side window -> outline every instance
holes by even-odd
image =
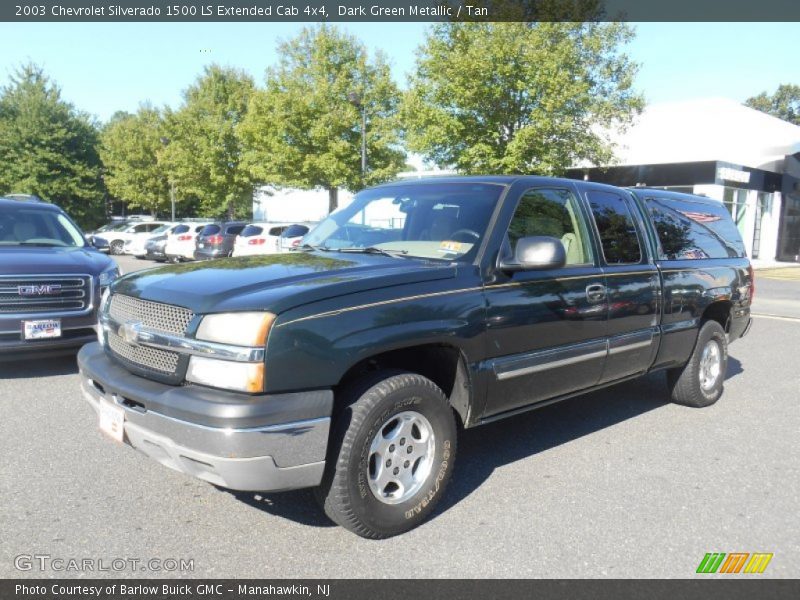
[[[658,236],[660,244],[660,258],[666,260],[676,260],[739,257],[745,256],[745,249],[739,233],[730,215],[723,205],[717,207],[709,204],[662,198],[648,198],[646,202],[647,209]]]
[[[605,260],[607,264],[636,264],[642,261],[642,251],[634,219],[628,203],[618,194],[602,191],[591,191],[587,194],[599,234]]]
[[[237,226],[232,226],[227,228],[226,233],[230,235],[237,235],[241,233],[243,231],[244,227],[243,225],[235,225]]]
[[[513,256],[518,240],[523,237],[536,236],[549,236],[560,240],[565,248],[567,266],[583,265],[593,262],[586,227],[574,196],[570,191],[562,189],[533,189],[524,193],[518,205],[508,229],[508,244],[502,251],[504,256]]]
[[[143,233],[149,231],[149,225],[145,224],[136,225],[133,231],[135,233]]]

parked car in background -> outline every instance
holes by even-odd
[[[104,225],[93,231],[86,233],[85,236],[87,242],[97,248],[94,237],[98,237],[102,238],[104,234],[114,231],[121,231],[127,228],[131,223],[126,220],[112,220],[112,221]]]
[[[165,262],[167,259],[165,248],[168,240],[183,224],[179,223],[173,225],[163,232],[147,239],[144,245],[144,254],[141,258],[158,262]]]
[[[144,258],[146,253],[146,243],[155,236],[159,236],[167,233],[175,229],[180,224],[176,223],[166,223],[146,234],[148,235],[138,235],[126,241],[124,245],[123,254],[130,255],[139,258]]]
[[[52,204],[36,199],[27,199],[15,196],[20,199],[0,198],[0,359],[20,359],[31,353],[57,353],[69,351],[95,339],[96,311],[102,292],[119,274],[116,262],[87,244],[82,232],[63,210]]]
[[[234,243],[234,247],[232,256],[243,256],[272,254],[280,252],[280,235],[292,224],[286,223],[271,223],[261,222],[248,224],[244,229],[237,237]]]
[[[186,222],[179,225],[167,239],[164,250],[168,261],[174,263],[189,260],[194,260],[194,254],[197,235],[210,223],[206,222],[190,223]]]
[[[113,228],[101,234],[94,234],[92,244],[99,249],[107,249],[111,255],[121,255],[124,251],[125,242],[132,240],[139,236],[146,238],[153,234],[151,232],[168,223],[163,221],[151,221],[147,222],[129,222],[125,227],[119,228]]]
[[[228,257],[232,255],[235,239],[244,229],[247,223],[239,221],[231,221],[229,222],[218,222],[209,224],[200,231],[197,236],[194,257],[197,260],[206,260],[210,259]]]
[[[305,223],[303,224],[294,224],[284,230],[280,237],[280,252],[287,252],[300,246],[302,239],[317,223]]]

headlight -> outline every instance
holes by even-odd
[[[254,393],[263,391],[264,385],[264,363],[243,363],[191,356],[186,376],[187,381],[215,387],[245,392]]]
[[[225,313],[208,315],[203,317],[196,334],[196,339],[215,342],[243,346],[262,346],[266,344],[267,335],[275,318],[274,314],[266,312],[244,312],[240,313]]]
[[[120,273],[118,266],[112,268],[102,272],[99,276],[98,280],[100,287],[105,287],[111,284],[115,279],[119,277]]]
[[[269,331],[275,319],[275,315],[268,312],[241,312],[239,313],[224,313],[208,315],[202,318],[195,337],[199,340],[245,347],[263,347],[266,343]],[[265,367],[263,362],[238,362],[198,356],[191,356],[185,380],[192,382],[219,388],[252,393],[261,392],[264,388]]]

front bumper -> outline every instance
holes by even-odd
[[[95,310],[90,310],[88,314],[75,316],[59,314],[51,315],[33,315],[15,318],[0,316],[0,361],[17,360],[23,359],[33,356],[37,357],[69,353],[86,344],[97,340],[96,327],[97,320]],[[22,321],[27,320],[48,319],[55,318],[61,320],[62,336],[57,338],[34,340],[24,340],[22,334]]]
[[[78,356],[83,396],[98,413],[102,402],[112,403],[125,409],[124,442],[166,466],[225,488],[246,491],[274,491],[316,486],[320,483],[324,469],[333,399],[332,391],[326,390],[285,394],[254,396],[223,391],[193,385],[170,386],[136,376],[112,361],[97,343],[83,347]]]

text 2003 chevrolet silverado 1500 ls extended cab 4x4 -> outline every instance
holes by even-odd
[[[313,487],[332,520],[365,537],[380,538],[406,531],[424,520],[441,497],[455,465],[457,425],[472,427],[657,370],[665,370],[672,400],[690,406],[709,406],[722,394],[728,342],[742,336],[749,326],[754,277],[739,234],[723,204],[711,199],[642,188],[629,190],[587,182],[531,177],[496,176],[426,180],[388,184],[363,191],[310,232],[297,252],[169,267],[131,274],[115,282],[101,304],[100,343],[86,345],[79,356],[83,393],[98,413],[101,429],[169,467],[233,490],[272,490]]]

